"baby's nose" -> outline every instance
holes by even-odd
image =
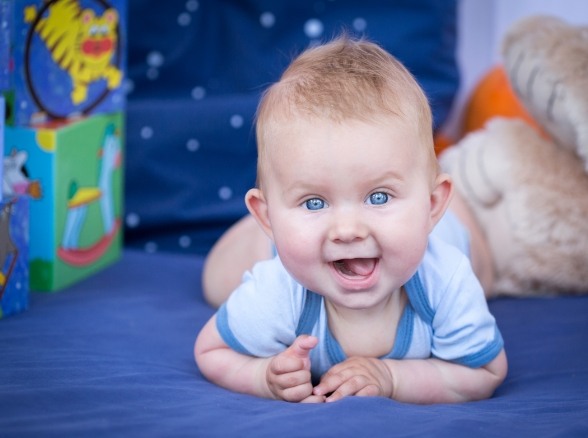
[[[344,211],[336,213],[331,226],[329,236],[330,240],[337,242],[349,243],[358,240],[364,240],[368,235],[368,228],[356,211]]]

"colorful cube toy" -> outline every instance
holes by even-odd
[[[6,169],[5,181],[11,182],[7,195],[26,194],[30,195],[30,286],[32,290],[47,291],[58,290],[99,270],[118,259],[121,253],[122,239],[121,223],[123,204],[123,179],[122,164],[124,137],[124,118],[122,113],[96,115],[63,125],[30,128],[6,126],[5,154],[15,162],[10,175]]]
[[[27,309],[29,304],[29,270],[28,261],[29,219],[29,198],[20,196],[12,198],[5,198],[0,204],[0,318],[19,313]]]
[[[4,10],[11,30],[9,88],[5,93],[11,103],[11,124],[23,126],[95,114],[123,111],[125,100],[123,85],[125,64],[126,0],[0,0],[0,10]]]
[[[29,201],[27,196],[10,196],[0,201],[0,318],[10,315],[20,313],[28,308],[29,300],[29,278],[28,255],[29,225]],[[3,150],[4,132],[4,100],[0,95],[0,150]],[[6,158],[0,169],[11,164]]]
[[[9,200],[26,197],[30,203],[29,277],[31,290],[52,291],[65,287],[110,264],[120,256],[122,244],[122,200],[125,91],[123,87],[126,59],[126,0],[0,0],[0,94],[6,97],[8,110],[5,131],[3,189]],[[0,265],[2,247],[0,243]]]

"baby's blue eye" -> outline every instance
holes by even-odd
[[[387,203],[389,199],[389,195],[383,192],[374,192],[376,193],[372,193],[369,197],[369,204],[374,205],[382,205]]]
[[[309,210],[319,210],[325,207],[325,203],[322,199],[318,198],[313,198],[308,200],[304,203],[305,207]]]

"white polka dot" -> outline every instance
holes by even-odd
[[[361,17],[358,17],[353,20],[353,28],[357,31],[361,32],[365,30],[367,26],[367,23],[365,19]]]
[[[158,248],[158,247],[157,243],[153,242],[147,242],[144,248],[147,253],[153,253],[157,252]]]
[[[160,67],[162,66],[164,62],[164,58],[161,52],[155,51],[151,51],[147,56],[147,64],[151,67]]]
[[[242,116],[237,114],[236,114],[231,117],[230,122],[231,126],[236,129],[240,128],[243,126],[244,120]]]
[[[148,126],[144,126],[141,130],[140,134],[143,139],[149,139],[153,136],[153,132],[154,133],[152,128]]]
[[[196,100],[200,100],[204,98],[206,94],[206,90],[203,88],[205,87],[197,86],[192,89],[191,94],[192,98]]]
[[[124,102],[124,96],[123,96],[119,94],[116,94],[112,96],[112,102],[116,104],[120,104],[120,103]]]
[[[191,15],[189,13],[185,12],[183,13],[181,13],[178,17],[178,24],[181,26],[186,26],[190,24],[192,19]]]
[[[133,228],[137,227],[138,226],[140,222],[140,218],[138,214],[134,213],[129,213],[126,217],[126,223],[128,227]]]
[[[123,91],[125,94],[129,94],[133,92],[135,87],[135,84],[133,80],[129,78],[125,78],[122,85]]]
[[[199,2],[196,0],[190,0],[186,2],[186,10],[190,12],[195,12],[199,7]]]
[[[198,140],[196,139],[189,139],[186,145],[188,151],[193,152],[197,151],[200,148],[200,144]]]
[[[220,188],[218,193],[219,197],[223,200],[228,200],[232,197],[233,193],[231,188],[224,186]]]
[[[180,247],[185,248],[186,248],[190,247],[191,243],[191,239],[189,236],[185,235],[184,235],[179,238],[179,243]]]
[[[159,76],[159,70],[156,68],[149,68],[146,75],[148,79],[153,80],[157,79]]]
[[[275,22],[275,16],[273,13],[269,12],[265,12],[261,14],[260,19],[260,24],[265,28],[270,28],[274,26]]]
[[[310,38],[316,38],[320,36],[323,32],[324,28],[323,24],[320,20],[316,19],[309,19],[304,25],[304,31],[306,35]]]

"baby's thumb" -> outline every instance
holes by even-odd
[[[311,350],[318,344],[318,338],[313,336],[305,335],[301,335],[295,339],[293,344],[286,350],[287,354],[296,357],[305,361],[305,368],[310,369],[310,359],[309,355]]]

